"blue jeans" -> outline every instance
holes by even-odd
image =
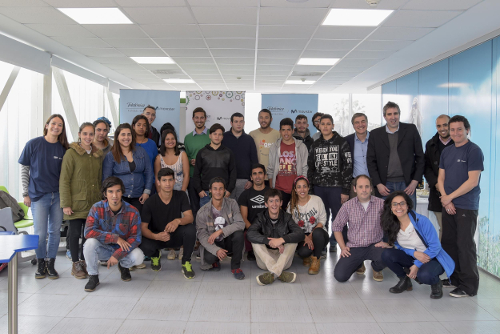
[[[411,256],[407,255],[403,250],[392,248],[386,248],[382,254],[382,260],[388,268],[396,274],[398,278],[405,277],[406,275],[404,268],[410,268],[413,264],[415,259]],[[417,273],[417,279],[423,284],[432,285],[438,283],[440,279],[439,277],[444,271],[442,265],[438,262],[436,258],[432,258],[428,263],[422,264]]]
[[[405,190],[407,186],[404,181],[399,182],[395,182],[387,181],[385,186],[389,189],[390,193],[394,192],[395,191],[404,191],[404,188]],[[413,210],[416,210],[416,189],[413,194],[414,195],[409,195],[413,202]],[[381,197],[385,200],[386,197]]]
[[[208,195],[202,198],[201,197],[199,202],[200,204],[200,208],[202,207],[209,202],[211,198],[208,194],[209,194],[209,191],[205,191],[205,193]]]
[[[85,243],[83,251],[89,275],[98,275],[99,260],[106,261],[113,255],[116,250],[113,248],[111,244],[103,244],[98,240],[94,238],[88,238]],[[143,261],[144,257],[144,254],[140,248],[136,246],[128,255],[118,261],[123,268],[129,268],[136,265],[140,265]]]
[[[331,231],[329,227],[330,217],[332,222],[335,220],[336,216],[342,205],[341,202],[342,187],[323,187],[315,185],[314,188],[314,194],[320,197],[324,204],[327,215],[326,226],[329,235]],[[338,245],[333,233],[331,233],[330,239],[330,247]]]
[[[60,205],[60,198],[58,192],[44,194],[39,200],[31,203],[35,235],[39,235],[39,242],[38,247],[35,252],[38,259],[55,258],[58,250],[60,239],[60,233],[63,217],[63,211]],[[47,233],[48,235],[48,244],[47,241]]]

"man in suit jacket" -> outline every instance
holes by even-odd
[[[369,131],[367,131],[368,120],[366,114],[362,113],[355,113],[352,117],[351,122],[355,131],[356,132],[345,137],[350,147],[351,155],[353,159],[353,181],[357,176],[364,175],[370,177],[366,161],[366,157],[368,148],[369,136]],[[354,184],[352,183],[350,191],[350,199],[356,197],[356,193],[354,191]],[[375,195],[373,191],[372,189],[372,195]]]
[[[421,138],[415,125],[400,122],[400,108],[395,102],[388,102],[383,109],[383,115],[386,121],[386,125],[371,131],[368,145],[367,160],[368,170],[373,181],[376,186],[377,196],[384,198],[392,192],[398,190],[405,191],[412,199],[416,208],[416,188],[419,182],[421,181],[425,166],[425,161]]]

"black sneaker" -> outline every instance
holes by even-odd
[[[192,268],[192,263],[191,265],[190,261],[186,261],[182,266],[182,272],[185,278],[188,279],[192,279],[195,277],[195,273]]]
[[[457,298],[465,297],[469,297],[470,295],[465,292],[461,289],[460,288],[456,288],[450,292],[450,296]]]
[[[243,272],[240,268],[236,269],[232,269],[231,271],[233,275],[234,278],[239,280],[243,280],[245,277],[244,273]]]
[[[159,256],[155,257],[154,256],[150,258],[151,260],[151,269],[154,271],[160,271],[162,267],[161,266],[161,251],[158,251],[158,255]]]
[[[54,267],[55,263],[55,259],[53,258],[52,258],[48,260],[47,267],[47,274],[49,279],[58,279],[59,277],[58,273],[55,269]]]
[[[89,280],[87,284],[86,285],[84,290],[88,292],[93,292],[95,289],[99,284],[99,280],[98,275],[89,275]]]
[[[121,280],[126,282],[131,281],[131,277],[129,268],[123,268],[118,262],[118,268],[120,272],[121,276]]]
[[[253,251],[249,251],[247,255],[247,260],[252,261],[256,261],[256,259],[255,255]]]
[[[399,282],[388,290],[392,293],[397,293],[395,294],[401,293],[405,291],[412,291],[412,284],[411,280],[408,276],[404,276],[400,278],[399,277]]]
[[[330,253],[336,253],[337,251],[337,245],[330,245],[329,250]]]
[[[455,286],[451,284],[449,279],[443,279],[441,280],[443,288],[456,288]]]
[[[35,273],[35,278],[38,279],[42,279],[46,277],[47,271],[45,259],[37,259],[37,261],[38,267],[36,272]]]

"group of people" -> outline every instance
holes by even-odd
[[[120,124],[114,132],[114,144],[107,136],[111,124],[104,118],[80,125],[77,142],[67,143],[65,123],[62,115],[52,115],[46,122],[43,136],[28,141],[19,160],[21,165],[24,202],[32,208],[35,230],[39,237],[37,278],[59,278],[54,266],[63,219],[69,222],[69,248],[73,264],[72,275],[79,279],[90,278],[84,290],[93,292],[98,284],[99,263],[118,267],[123,281],[131,281],[130,271],[145,268],[144,259],[151,260],[151,270],[161,270],[162,249],[170,249],[169,259],[175,258],[175,249],[179,249],[182,272],[187,280],[195,277],[191,258],[195,249],[199,250],[200,270],[220,271],[222,261],[229,256],[232,275],[239,280],[246,278],[240,266],[244,256],[266,272],[255,277],[259,285],[268,285],[277,280],[288,283],[295,282],[296,273],[288,271],[296,253],[312,275],[318,274],[326,251],[336,252],[338,243],[341,252],[333,273],[336,281],[345,282],[355,273],[363,276],[366,270],[364,261],[371,260],[374,281],[383,281],[382,270],[387,266],[400,280],[389,292],[398,293],[412,289],[412,280],[431,285],[431,298],[442,298],[442,286],[455,288],[450,294],[455,297],[474,296],[477,292],[479,280],[474,239],[479,201],[479,182],[483,164],[482,150],[469,140],[470,125],[465,117],[441,115],[436,121],[437,133],[427,144],[425,154],[416,125],[399,122],[401,111],[396,103],[389,102],[382,109],[387,124],[369,132],[367,115],[359,113],[352,116],[354,134],[343,137],[334,130],[332,115],[317,113],[311,118],[318,131],[311,138],[306,115],[280,120],[279,130],[271,128],[272,112],[263,108],[258,115],[260,127],[246,135],[244,115],[236,113],[231,116],[229,131],[216,122],[208,129],[205,125],[207,114],[202,108],[194,108],[192,116],[195,128],[180,144],[174,128],[167,122],[159,133],[152,125],[156,117],[155,107],[148,106],[129,123]],[[415,212],[417,186],[424,174],[430,187],[429,210],[435,212],[440,226],[439,235],[428,218]],[[439,279],[445,272],[448,278]]]

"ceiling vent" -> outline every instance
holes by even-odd
[[[159,69],[157,70],[152,70],[150,71],[154,74],[166,75],[177,74],[184,74],[181,70],[175,69]]]
[[[324,72],[309,72],[293,71],[291,75],[291,76],[306,77],[318,77],[324,74]]]

